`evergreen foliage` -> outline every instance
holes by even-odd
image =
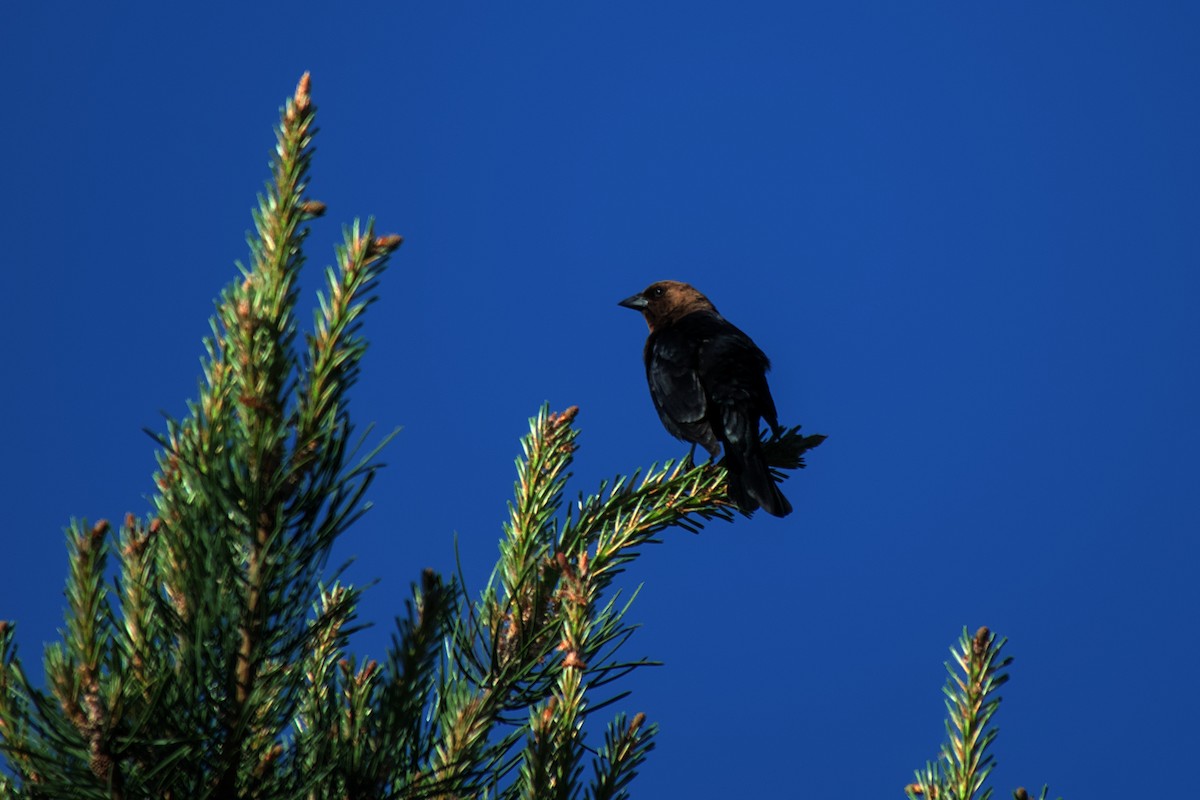
[[[924,798],[932,800],[989,800],[993,790],[984,786],[996,762],[989,750],[999,731],[991,722],[1002,699],[995,693],[1010,677],[1004,670],[1012,663],[1011,657],[1001,657],[1000,653],[1007,640],[998,638],[986,627],[981,627],[972,638],[965,627],[956,648],[951,650],[953,661],[946,664],[949,677],[943,690],[948,716],[946,723],[948,742],[943,746],[938,759],[916,772],[916,781],[905,788],[909,800]],[[1013,792],[1015,800],[1028,800],[1028,793],[1023,787]],[[1049,788],[1043,788],[1039,800],[1046,800]]]
[[[197,400],[156,439],[160,447],[153,511],[143,520],[129,514],[115,533],[108,523],[73,522],[67,533],[69,571],[64,639],[46,650],[44,690],[28,678],[14,648],[12,623],[0,621],[0,751],[6,756],[0,798],[124,798],[625,798],[658,730],[642,714],[592,718],[627,697],[615,684],[649,661],[621,657],[634,628],[612,581],[666,528],[696,531],[707,521],[733,519],[723,464],[677,461],[613,479],[563,507],[576,438],[576,409],[538,411],[521,443],[514,494],[493,578],[471,602],[458,582],[426,570],[415,585],[383,662],[347,655],[359,590],[325,574],[331,544],[368,508],[364,498],[379,465],[354,435],[347,402],[367,347],[359,327],[400,236],[376,234],[370,221],[346,227],[310,330],[298,343],[295,310],[307,220],[325,213],[324,205],[307,197],[315,111],[306,74],[282,110],[269,181],[255,213],[249,263],[217,302]],[[986,727],[998,701],[987,699],[1003,679],[991,642],[963,650],[969,681],[950,695],[959,743],[909,794],[976,790],[991,768]],[[775,470],[802,468],[804,453],[824,440],[792,429],[763,445]]]

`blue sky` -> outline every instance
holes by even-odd
[[[359,654],[382,655],[409,584],[424,566],[453,570],[455,536],[475,589],[492,566],[525,420],[544,402],[582,407],[575,490],[686,451],[659,426],[639,363],[645,325],[616,302],[659,278],[691,281],[770,355],[780,420],[831,437],[785,487],[797,513],[669,535],[630,570],[630,585],[646,583],[631,614],[644,624],[628,650],[666,663],[635,678],[626,707],[662,724],[659,744],[633,788],[637,797],[894,796],[942,742],[941,664],[962,626],[991,625],[1016,659],[999,718],[997,792],[1045,783],[1066,797],[1185,796],[1194,782],[1198,610],[1200,301],[1200,9],[1189,3],[838,3],[382,4],[343,10],[271,3],[178,10],[151,3],[83,8],[28,3],[2,11],[0,64],[6,77],[0,222],[6,254],[5,517],[6,579],[0,585],[0,617],[18,620],[22,651],[31,667],[60,624],[66,563],[61,530],[71,516],[114,519],[148,510],[155,430],[194,393],[212,299],[236,273],[279,106],[303,70],[312,70],[321,131],[311,193],[330,207],[308,241],[312,289],[343,223],[364,215],[407,237],[366,323],[372,347],[352,403],[358,423],[402,428],[372,493],[375,509],[341,541],[334,562],[357,555],[349,576],[372,587],[361,615],[378,623],[354,640]]]

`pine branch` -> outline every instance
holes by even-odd
[[[623,715],[618,715],[610,724],[605,736],[605,745],[598,755],[594,765],[595,776],[587,796],[591,800],[624,800],[629,797],[627,786],[636,775],[636,770],[654,747],[653,737],[657,734],[657,725],[643,728],[645,720],[644,714],[638,714],[626,727]]]
[[[24,675],[17,657],[15,641],[15,625],[7,620],[0,620],[0,747],[7,757],[7,765],[23,784],[32,785],[40,782],[45,750],[34,729],[32,712],[33,692]],[[9,793],[0,796],[16,796]]]
[[[1010,657],[1000,658],[1000,652],[1007,640],[999,640],[984,626],[972,638],[965,627],[956,650],[951,650],[955,662],[945,664],[950,676],[943,691],[946,696],[948,743],[944,746],[937,762],[930,764],[916,774],[917,781],[905,788],[908,797],[945,798],[952,800],[972,800],[982,788],[981,800],[989,800],[993,789],[982,787],[996,763],[988,750],[999,731],[990,723],[1002,700],[994,692],[1009,679],[1004,671],[1013,662]]]
[[[451,666],[443,696],[448,698],[436,774],[458,764],[460,775],[488,773],[485,764],[509,763],[509,748],[521,739],[508,736],[488,745],[491,732],[506,724],[506,709],[526,709],[526,721],[515,723],[526,744],[516,757],[517,779],[502,793],[506,797],[575,797],[587,749],[585,729],[588,716],[624,695],[596,700],[590,694],[651,661],[619,661],[617,652],[634,630],[624,619],[629,607],[604,599],[614,580],[659,533],[673,526],[694,532],[711,519],[733,520],[733,506],[726,495],[727,475],[723,464],[694,465],[687,459],[602,483],[596,494],[581,498],[559,518],[578,433],[573,425],[578,408],[555,414],[544,407],[530,422],[530,432],[522,441],[523,458],[517,460],[517,482],[494,579],[475,606],[472,623],[458,628],[451,654]],[[655,729],[639,725],[637,756],[595,763],[598,774],[612,775],[596,784],[604,792],[617,793],[633,775]],[[773,466],[790,470],[802,466],[804,452],[820,444],[824,436],[803,437],[794,428],[766,443]]]
[[[313,617],[309,624],[311,633],[310,646],[300,663],[300,669],[305,681],[305,688],[300,697],[294,722],[295,734],[291,749],[276,756],[272,761],[283,762],[281,767],[294,769],[305,778],[295,789],[303,796],[336,796],[336,787],[339,783],[336,771],[343,761],[340,757],[340,725],[344,699],[342,689],[343,672],[338,668],[349,636],[349,625],[352,621],[359,592],[349,587],[335,585],[321,591],[319,599],[314,604]]]
[[[67,586],[68,604],[66,650],[51,648],[47,653],[47,676],[64,714],[71,723],[88,755],[88,765],[96,780],[109,788],[109,796],[116,800],[124,797],[121,763],[114,755],[111,740],[119,719],[119,707],[115,702],[113,686],[103,673],[108,666],[113,644],[113,620],[104,579],[106,563],[106,537],[110,529],[108,521],[101,521],[85,532],[86,525],[73,525],[68,534],[71,570]]]

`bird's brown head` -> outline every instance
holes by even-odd
[[[688,284],[677,281],[666,280],[653,283],[641,292],[619,302],[621,306],[642,312],[651,331],[666,326],[691,313],[698,311],[715,311],[715,307],[704,295]]]

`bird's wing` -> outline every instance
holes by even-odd
[[[646,358],[647,377],[653,399],[661,414],[678,424],[685,425],[701,422],[706,416],[707,407],[705,394],[697,370],[697,349],[700,341],[688,336],[685,332],[674,327],[655,334],[647,349]]]
[[[747,335],[727,321],[720,319],[718,324],[713,325],[698,354],[697,369],[703,387],[711,403],[720,408],[726,429],[733,437],[735,425],[730,414],[748,417],[741,424],[756,427],[758,418],[763,417],[774,430],[777,426],[777,413],[765,375],[770,366],[766,356]]]

